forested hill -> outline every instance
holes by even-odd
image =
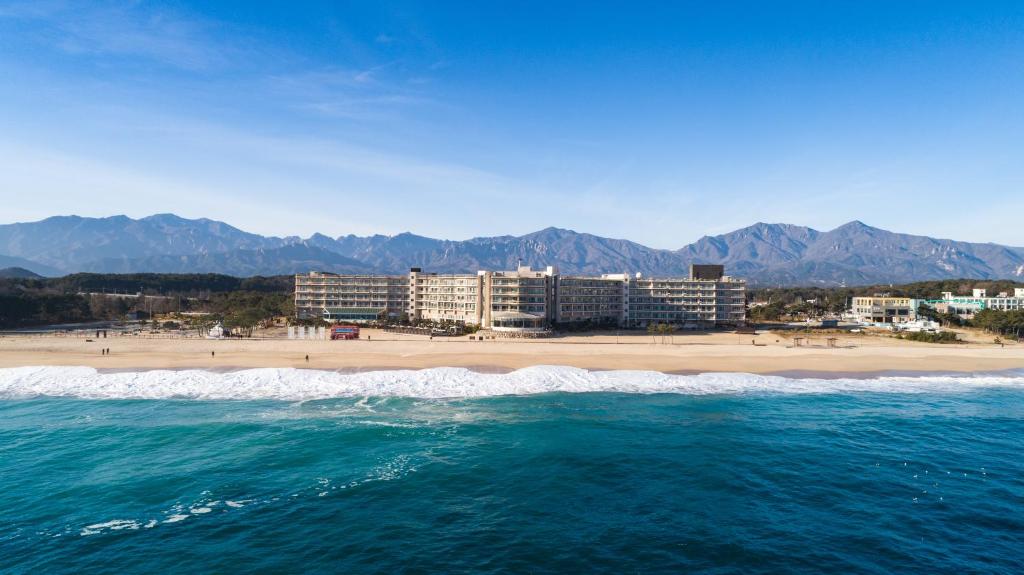
[[[242,278],[216,274],[75,274],[57,278],[0,278],[0,329],[10,329],[41,325],[124,319],[131,312],[159,313],[196,311],[209,313],[211,320],[223,321],[230,326],[250,326],[277,316],[290,316],[293,312],[293,276],[259,277]]]

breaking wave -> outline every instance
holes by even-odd
[[[648,394],[661,393],[690,394],[900,392],[955,392],[984,387],[1024,388],[1024,373],[954,375],[888,376],[864,379],[848,378],[827,379],[786,377],[737,373],[708,373],[693,375],[676,375],[650,371],[594,371],[562,366],[537,366],[502,374],[484,374],[461,368],[442,368],[345,373],[287,368],[269,368],[224,372],[197,370],[158,370],[134,372],[103,373],[88,367],[45,367],[0,368],[0,399],[43,397],[70,397],[92,399],[163,399],[238,400],[271,399],[293,401],[361,396],[431,398],[466,398],[558,392],[614,392]]]

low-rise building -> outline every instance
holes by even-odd
[[[1012,311],[1024,309],[1024,288],[1015,288],[1012,296],[1007,292],[1001,292],[992,297],[988,295],[987,289],[975,288],[970,296],[964,295],[955,295],[951,292],[943,292],[940,300],[928,300],[924,303],[942,313],[954,314],[965,319],[970,319],[978,312],[987,309],[1002,311]]]
[[[920,304],[920,300],[904,297],[894,297],[886,295],[876,295],[874,296],[865,296],[853,297],[850,313],[854,320],[864,324],[890,324],[911,322],[917,319],[917,311]]]

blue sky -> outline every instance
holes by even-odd
[[[480,235],[521,234],[552,225],[669,248],[760,221],[796,223],[826,230],[853,219],[897,231],[1024,246],[1024,2],[622,2],[451,2],[197,3],[0,2],[0,221],[28,221],[56,214],[140,216],[162,212],[224,220],[248,231],[279,235],[412,232],[455,240]]]

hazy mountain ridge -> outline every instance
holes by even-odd
[[[51,277],[63,274],[61,270],[23,258],[14,256],[0,255],[0,268],[9,269],[23,269],[28,270],[38,275]]]
[[[122,215],[100,218],[88,218],[76,216],[55,216],[37,222],[0,225],[0,253],[19,257],[66,271],[74,270],[90,262],[104,260],[127,260],[162,255],[189,255],[222,252],[238,249],[276,248],[286,244],[286,240],[244,232],[225,223],[206,219],[189,220],[172,214],[158,214],[135,220]]]
[[[19,267],[9,267],[0,269],[0,279],[36,279],[44,277],[29,270]]]
[[[187,220],[169,213],[135,220],[122,215],[105,218],[58,216],[36,222],[0,225],[0,261],[0,266],[17,266],[45,275],[82,271],[105,272],[217,272],[240,276],[288,274],[312,269],[353,273],[404,273],[411,267],[442,273],[514,268],[518,263],[539,267],[554,265],[567,274],[639,272],[649,275],[684,275],[690,263],[723,263],[731,275],[745,277],[757,284],[844,284],[892,283],[956,277],[975,278],[1024,278],[1024,248],[964,242],[889,232],[854,221],[826,232],[796,225],[759,223],[719,236],[707,236],[677,250],[654,249],[623,239],[613,239],[552,227],[521,236],[478,237],[463,241],[443,240],[411,234],[331,237],[317,233],[304,240],[297,237],[267,237],[245,232],[224,223],[206,219]]]
[[[314,270],[327,269],[341,273],[371,273],[376,271],[372,266],[318,247],[301,243],[268,249],[239,249],[221,252],[174,256],[170,255],[159,255],[136,259],[103,259],[88,264],[79,271],[106,273],[223,273],[242,277],[261,275],[286,275]]]

